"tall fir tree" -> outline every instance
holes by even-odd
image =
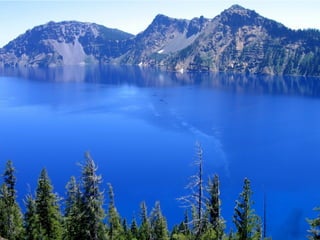
[[[259,240],[262,238],[261,231],[261,223],[260,219],[254,212],[253,206],[253,202],[251,198],[252,196],[252,191],[250,185],[250,181],[245,177],[242,193],[241,191],[239,198],[236,202],[236,206],[234,211],[233,221],[235,225],[237,230],[236,235],[236,239],[243,240]]]
[[[320,213],[319,213],[317,217],[313,219],[307,219],[307,221],[309,224],[310,229],[308,230],[309,236],[308,234],[308,239],[313,240],[320,240]],[[314,209],[315,211],[320,212],[320,209],[319,207]]]
[[[103,204],[104,200],[103,197],[103,193],[99,187],[102,181],[101,175],[97,175],[97,168],[89,152],[85,152],[85,162],[82,167],[81,186],[82,190],[81,203],[81,217],[82,239],[91,240],[100,240],[106,238],[106,230],[103,221],[105,218],[105,212],[103,208]]]
[[[159,202],[157,202],[156,201],[155,206],[151,213],[150,217],[151,233],[152,239],[167,240],[169,240],[167,225],[166,219],[165,218],[162,213]]]
[[[135,217],[133,217],[130,227],[130,239],[134,239],[138,240],[139,238],[139,228]]]
[[[150,222],[148,216],[147,207],[145,202],[142,202],[140,206],[140,214],[141,222],[139,230],[139,240],[151,240],[151,229]]]
[[[65,240],[77,240],[82,238],[82,234],[81,217],[81,196],[80,187],[76,180],[74,176],[72,176],[66,186],[67,193],[66,194],[65,208],[64,219],[64,230],[65,230],[63,234]]]
[[[50,180],[48,175],[46,169],[43,169],[40,174],[36,191],[35,203],[36,209],[37,218],[41,233],[43,239],[48,240],[57,240],[62,239],[62,218],[61,213],[59,207],[57,194],[53,193],[53,187]]]
[[[214,234],[212,235],[214,235],[211,239],[217,240],[221,240],[223,238],[224,234],[225,224],[224,220],[221,215],[221,209],[220,188],[220,184],[218,175],[215,174],[213,180],[209,180],[209,188],[208,190],[209,194],[209,198],[207,203],[207,207],[209,222],[210,229],[213,230]]]
[[[108,192],[109,197],[109,201],[107,217],[108,225],[108,239],[113,240],[125,240],[125,234],[123,225],[121,223],[121,219],[117,210],[115,206],[114,194],[112,186],[109,182],[108,184],[109,191]]]
[[[36,206],[35,199],[30,195],[31,194],[27,195],[25,201],[24,200],[26,210],[24,216],[24,222],[25,234],[24,239],[29,240],[40,240],[42,239],[40,226],[39,223],[38,216],[36,212]]]
[[[19,206],[16,200],[16,192],[15,188],[16,182],[16,178],[14,174],[15,170],[13,164],[11,160],[7,161],[5,170],[3,176],[4,182],[0,188],[0,236],[4,237],[10,240],[20,239],[23,235],[23,217]]]

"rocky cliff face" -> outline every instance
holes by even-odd
[[[206,24],[207,24],[208,20],[202,17],[189,20],[169,18],[169,17],[162,15],[158,15],[148,27],[145,31],[137,35],[134,40],[132,48],[125,55],[121,57],[121,62],[124,63],[148,65],[159,65],[169,56],[176,53],[192,44],[199,35]]]
[[[33,28],[12,41],[3,48],[0,56],[0,60],[4,66],[45,66],[68,65],[89,64],[94,63],[105,62],[112,58],[120,56],[127,51],[127,41],[132,35],[115,29],[111,29],[92,23],[84,23],[73,21],[67,21],[58,23],[52,22]]]
[[[110,29],[94,24],[73,22],[51,23],[34,28],[19,37],[0,50],[0,64],[7,66],[45,66],[102,63],[138,64],[143,65],[164,67],[169,70],[190,71],[230,71],[244,73],[250,73],[308,75],[320,76],[320,32],[316,30],[292,30],[279,23],[261,16],[254,11],[234,5],[213,19],[207,19],[202,17],[189,20],[169,18],[163,15],[158,15],[145,31],[135,36],[116,30]]]
[[[253,11],[234,5],[207,23],[197,38],[190,45],[164,60],[161,64],[172,66],[176,69],[186,69],[190,71],[204,71],[208,70],[217,71],[229,71],[245,73],[259,73],[280,75],[284,74],[301,75],[320,75],[319,69],[320,59],[320,32],[315,30],[298,31],[290,30],[283,25],[272,20],[264,18]]]

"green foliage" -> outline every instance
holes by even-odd
[[[261,239],[261,226],[260,219],[254,212],[252,208],[253,202],[251,199],[252,193],[250,185],[250,181],[246,178],[245,178],[242,192],[240,193],[239,200],[236,201],[236,205],[234,214],[233,221],[237,229],[236,235],[236,239],[243,240],[256,240]]]
[[[42,238],[45,239],[56,239],[54,240],[62,239],[62,224],[61,226],[62,219],[61,214],[58,203],[58,197],[53,192],[53,187],[47,173],[46,169],[43,169],[40,174],[36,191],[35,203],[37,218]]]
[[[131,223],[130,230],[130,239],[138,239],[139,237],[139,230],[138,225],[135,218],[134,217]]]
[[[3,175],[4,181],[0,188],[0,236],[4,237],[10,240],[20,239],[23,234],[23,227],[22,214],[17,202],[16,201],[16,189],[15,191],[16,178],[14,174],[15,170],[13,166],[12,161],[7,161],[5,170]]]
[[[308,230],[309,236],[308,234],[308,239],[313,240],[319,240],[320,238],[320,214],[318,214],[318,216],[316,218],[312,219],[307,219],[308,224],[309,222],[310,229]],[[313,210],[320,212],[320,208],[316,208]]]
[[[190,229],[189,228],[189,222],[190,224],[188,213],[189,212],[185,211],[184,218],[184,220],[175,228],[173,230],[171,235],[173,236],[175,233],[177,236],[181,236],[182,235],[188,238],[191,238],[192,234]]]
[[[186,235],[182,233],[173,233],[171,237],[171,240],[188,240],[192,239],[191,237]]]
[[[208,188],[209,195],[209,199],[207,203],[208,218],[209,224],[209,230],[206,231],[206,234],[209,234],[206,239],[212,239],[221,240],[224,235],[225,224],[223,219],[221,216],[221,210],[220,189],[220,184],[218,175],[214,175],[213,181],[209,180],[209,190]]]
[[[36,205],[35,201],[31,195],[27,195],[25,201],[26,211],[24,215],[24,221],[25,235],[25,239],[28,240],[36,240],[41,239],[41,230],[39,224],[38,216],[36,212]]]
[[[96,240],[105,239],[105,227],[103,221],[105,217],[105,213],[103,207],[103,192],[100,191],[99,186],[101,183],[101,176],[96,174],[97,168],[93,160],[87,151],[85,154],[85,163],[82,167],[81,186],[82,190],[81,203],[80,210],[81,208],[81,239]]]
[[[139,230],[139,240],[150,240],[151,238],[151,228],[150,223],[148,218],[147,207],[145,202],[142,202],[140,206],[141,211],[140,216],[141,220],[141,224]]]
[[[101,177],[96,174],[97,168],[90,155],[86,153],[85,163],[82,167],[81,182],[77,182],[75,177],[71,177],[66,187],[67,191],[65,203],[64,218],[62,219],[58,203],[58,197],[53,192],[53,188],[45,168],[41,172],[38,181],[35,198],[31,194],[27,195],[24,202],[26,210],[24,216],[24,222],[22,226],[22,216],[16,200],[14,169],[11,162],[7,163],[4,175],[4,181],[0,189],[0,235],[6,239],[47,240],[53,239],[80,240],[160,240],[223,240],[227,239],[236,240],[262,240],[262,233],[261,220],[255,213],[253,209],[252,192],[249,179],[245,178],[243,188],[236,203],[233,221],[236,227],[236,232],[225,233],[225,223],[221,215],[220,185],[218,175],[214,175],[213,181],[210,180],[206,191],[195,191],[196,200],[203,199],[201,205],[192,203],[191,208],[193,216],[190,221],[188,211],[186,211],[182,222],[174,227],[169,237],[166,219],[161,210],[160,203],[157,201],[149,217],[146,204],[142,202],[140,206],[140,226],[134,217],[129,228],[125,220],[121,218],[115,206],[113,187],[108,183],[109,189],[108,194],[109,198],[106,227],[104,223],[105,214],[103,208],[103,192],[100,191]],[[308,239],[320,239],[320,214],[314,219],[307,219],[310,226]],[[197,165],[198,173],[195,178],[197,183],[202,183],[202,148],[197,148],[197,158],[201,164]],[[201,232],[198,231],[198,224],[193,222],[201,216]],[[199,206],[201,206],[201,211],[199,216]],[[206,189],[204,183],[201,188]],[[320,211],[320,207],[315,210]],[[201,192],[201,198],[198,197]],[[193,229],[188,227],[192,225]],[[62,231],[62,223],[64,228]]]
[[[81,231],[81,198],[80,187],[78,183],[76,181],[75,177],[72,176],[66,186],[67,191],[67,195],[65,203],[65,207],[64,224],[65,228],[64,237],[65,240],[74,240],[81,239],[82,235]]]
[[[167,225],[166,219],[165,218],[162,214],[159,201],[158,203],[157,201],[155,204],[155,206],[151,213],[150,219],[151,227],[151,231],[152,239],[158,239],[165,240],[169,240]]]
[[[110,183],[108,184],[109,190],[109,201],[107,217],[108,221],[108,239],[113,240],[118,240],[125,239],[125,232],[124,227],[121,223],[121,219],[117,210],[115,206],[114,198],[114,194],[113,189],[111,184]]]

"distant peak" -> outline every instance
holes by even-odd
[[[240,15],[244,15],[248,13],[249,12],[251,12],[251,10],[245,8],[237,4],[236,4],[234,5],[233,5],[229,8],[224,11],[224,12],[231,13],[235,13]]]
[[[247,10],[245,8],[237,4],[235,4],[231,6],[228,10]]]
[[[158,14],[157,16],[156,14],[155,20],[169,19],[171,18],[163,14]]]
[[[162,25],[166,25],[169,26],[172,22],[178,20],[174,18],[172,18],[170,17],[162,14],[158,14],[154,19],[151,25],[160,25],[158,24]]]

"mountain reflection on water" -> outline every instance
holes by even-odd
[[[51,68],[44,69],[40,68],[18,68],[14,69],[0,68],[0,75],[12,76],[41,81],[66,82],[82,82],[106,84],[119,85],[126,84],[141,87],[169,87],[189,85],[196,85],[201,87],[221,89],[238,93],[275,94],[293,95],[315,97],[320,96],[320,79],[315,77],[291,76],[252,75],[247,74],[225,73],[184,73],[163,71],[159,69],[134,66],[107,65],[105,66],[93,66],[89,67],[83,66],[75,66]]]
[[[117,206],[122,215],[130,219],[142,200],[146,200],[150,208],[155,200],[160,200],[170,227],[182,220],[184,210],[179,208],[176,198],[185,194],[184,188],[193,170],[190,166],[193,159],[195,141],[199,141],[204,148],[205,174],[218,173],[221,179],[222,211],[228,227],[232,226],[234,202],[240,192],[243,178],[248,177],[252,182],[257,211],[261,216],[264,192],[267,196],[268,233],[275,239],[305,239],[308,225],[305,219],[313,217],[312,209],[319,204],[318,184],[314,177],[318,175],[320,153],[317,146],[320,141],[319,121],[320,95],[320,78],[284,76],[243,75],[228,73],[183,73],[161,71],[157,69],[109,65],[111,66],[72,67],[41,69],[34,68],[0,69],[0,130],[0,160],[12,159],[18,170],[18,191],[21,197],[26,191],[26,184],[34,185],[41,167],[46,165],[57,191],[63,195],[65,185],[70,176],[77,173],[76,164],[84,151],[90,150],[107,182],[112,182],[117,196]]]

